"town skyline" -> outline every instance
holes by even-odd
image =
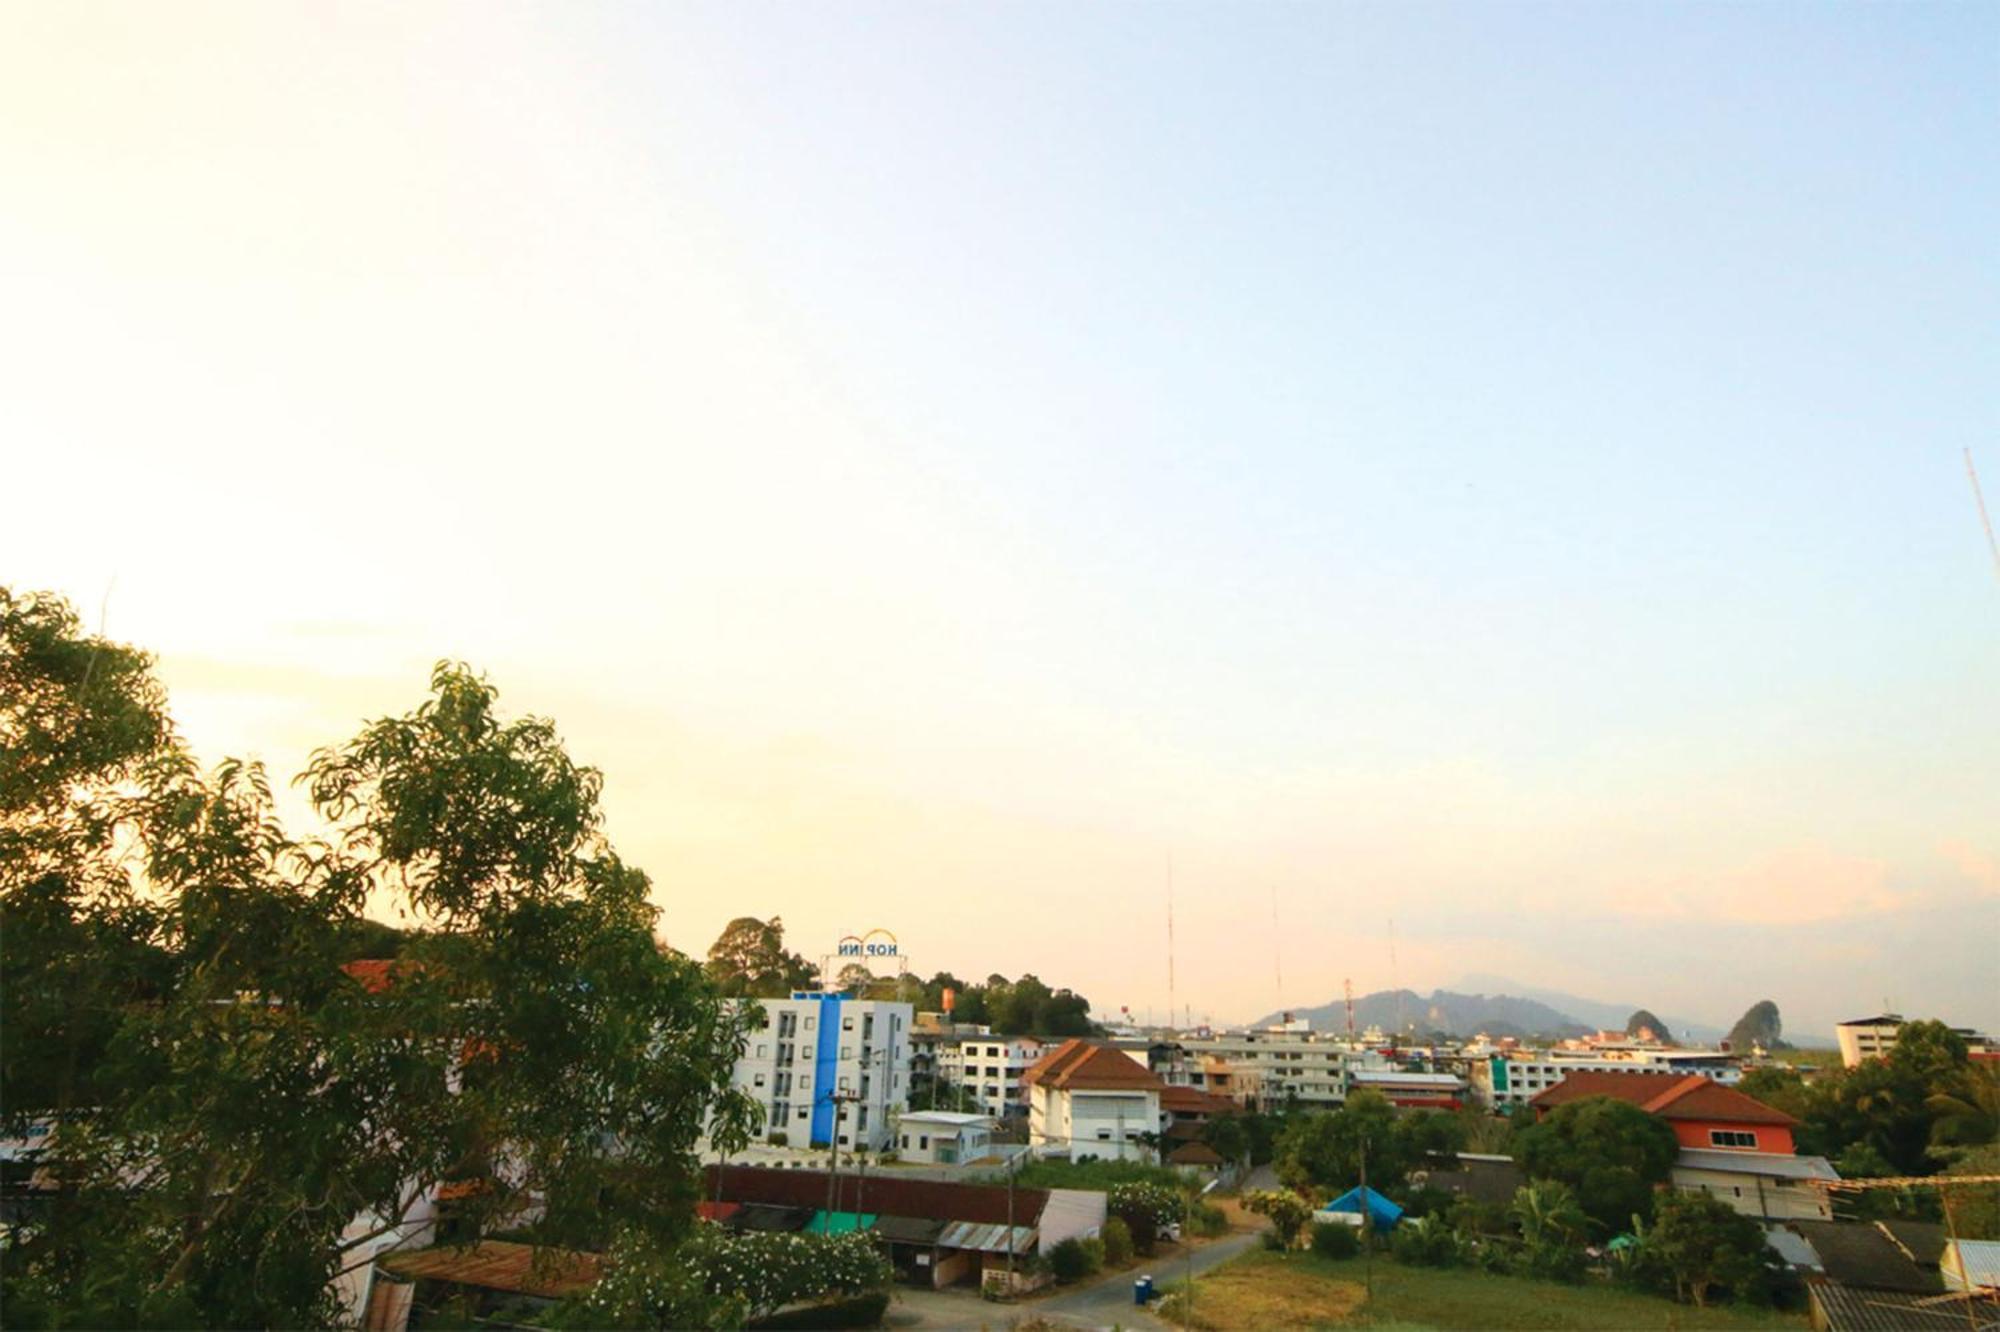
[[[1988,61],[2000,24],[1993,6],[919,10],[792,11],[781,24],[742,8],[101,9],[66,3],[0,15],[0,335],[15,504],[0,540],[9,585],[57,591],[111,637],[157,652],[174,714],[202,760],[258,756],[287,781],[315,748],[417,704],[434,660],[465,660],[606,774],[607,833],[653,879],[670,941],[696,954],[736,915],[781,916],[801,952],[870,926],[897,930],[918,969],[1041,974],[1111,1011],[1167,1010],[1166,893],[1173,876],[1176,1004],[1226,1020],[1481,972],[1722,1021],[1763,997],[1808,1032],[1880,1007],[1997,1027],[1990,941],[2000,933],[1999,599],[1964,460],[2000,486],[1991,386],[1994,182]]]

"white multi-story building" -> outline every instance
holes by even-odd
[[[1524,1104],[1560,1082],[1572,1072],[1620,1072],[1668,1075],[1703,1074],[1719,1084],[1731,1085],[1741,1080],[1740,1057],[1723,1051],[1635,1045],[1627,1048],[1580,1050],[1512,1050],[1469,1061],[1468,1074],[1473,1096],[1492,1108]]]
[[[828,1146],[880,1150],[891,1145],[892,1118],[907,1108],[910,1080],[910,1032],[914,1007],[908,1003],[855,999],[839,993],[801,991],[785,999],[751,999],[744,1002],[760,1006],[763,1021],[749,1032],[744,1054],[736,1061],[731,1083],[764,1106],[766,1138],[778,1136],[789,1146]]]
[[[937,1047],[936,1076],[939,1083],[961,1087],[971,1096],[980,1113],[998,1120],[1027,1115],[1027,1094],[1021,1078],[1047,1052],[1043,1042],[1031,1036],[1002,1037],[986,1034],[953,1037]]]
[[[1272,1107],[1292,1102],[1309,1109],[1335,1109],[1344,1104],[1354,1069],[1389,1069],[1389,1061],[1374,1050],[1350,1046],[1328,1034],[1311,1032],[1302,1022],[1278,1027],[1179,1039],[1179,1052],[1165,1071],[1169,1083],[1190,1086],[1243,1103]]]
[[[1059,1045],[1022,1076],[1029,1092],[1029,1141],[1037,1153],[1122,1160],[1148,1160],[1152,1153],[1151,1143],[1164,1128],[1160,1100],[1163,1083],[1138,1059],[1116,1049],[1073,1038]]]
[[[1886,1057],[1895,1047],[1899,1030],[1906,1020],[1902,1015],[1890,1013],[1841,1023],[1836,1026],[1836,1036],[1844,1066],[1852,1068],[1871,1059]],[[1976,1057],[1993,1057],[2000,1049],[1992,1037],[1972,1028],[1952,1028],[1966,1044],[1969,1052]]]

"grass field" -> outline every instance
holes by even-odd
[[[1329,1261],[1304,1252],[1282,1256],[1260,1249],[1200,1279],[1189,1327],[1220,1332],[1243,1328],[1300,1329],[1363,1327],[1382,1329],[1619,1330],[1757,1329],[1761,1332],[1798,1332],[1808,1326],[1804,1315],[1729,1306],[1700,1309],[1603,1285],[1571,1286],[1466,1270],[1409,1267],[1377,1258],[1372,1299],[1365,1293],[1363,1259]],[[1180,1322],[1178,1293],[1160,1312],[1171,1321]]]

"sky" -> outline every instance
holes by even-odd
[[[809,957],[873,926],[894,930],[914,970],[1038,975],[1116,1012],[1233,1022],[1339,995],[1488,974],[1724,1024],[1766,996],[1803,1032],[1883,1007],[2000,1028],[2000,590],[1964,462],[1968,449],[2000,504],[1998,8],[1972,4],[198,4],[73,3],[0,5],[0,579],[69,596],[92,625],[155,650],[183,733],[204,757],[257,756],[283,776],[369,718],[414,708],[436,659],[467,660],[604,773],[608,835],[653,877],[668,939],[698,952],[736,915],[778,916]]]

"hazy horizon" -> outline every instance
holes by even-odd
[[[155,651],[183,732],[205,760],[254,755],[284,778],[368,717],[414,708],[439,657],[487,671],[509,712],[553,716],[576,758],[604,769],[609,836],[654,878],[669,939],[700,952],[735,915],[782,916],[801,953],[870,926],[894,929],[918,972],[1036,974],[1089,996],[1099,1016],[1167,1009],[1166,896],[1173,879],[1178,1003],[1221,1022],[1480,971],[1723,1025],[1766,996],[1800,1032],[1878,1009],[2000,1027],[1991,942],[2000,935],[2000,594],[1962,461],[1969,448],[1998,501],[1993,5],[1455,6],[72,5],[0,11],[0,325],[12,507],[0,538],[0,578],[69,596],[92,626]]]

